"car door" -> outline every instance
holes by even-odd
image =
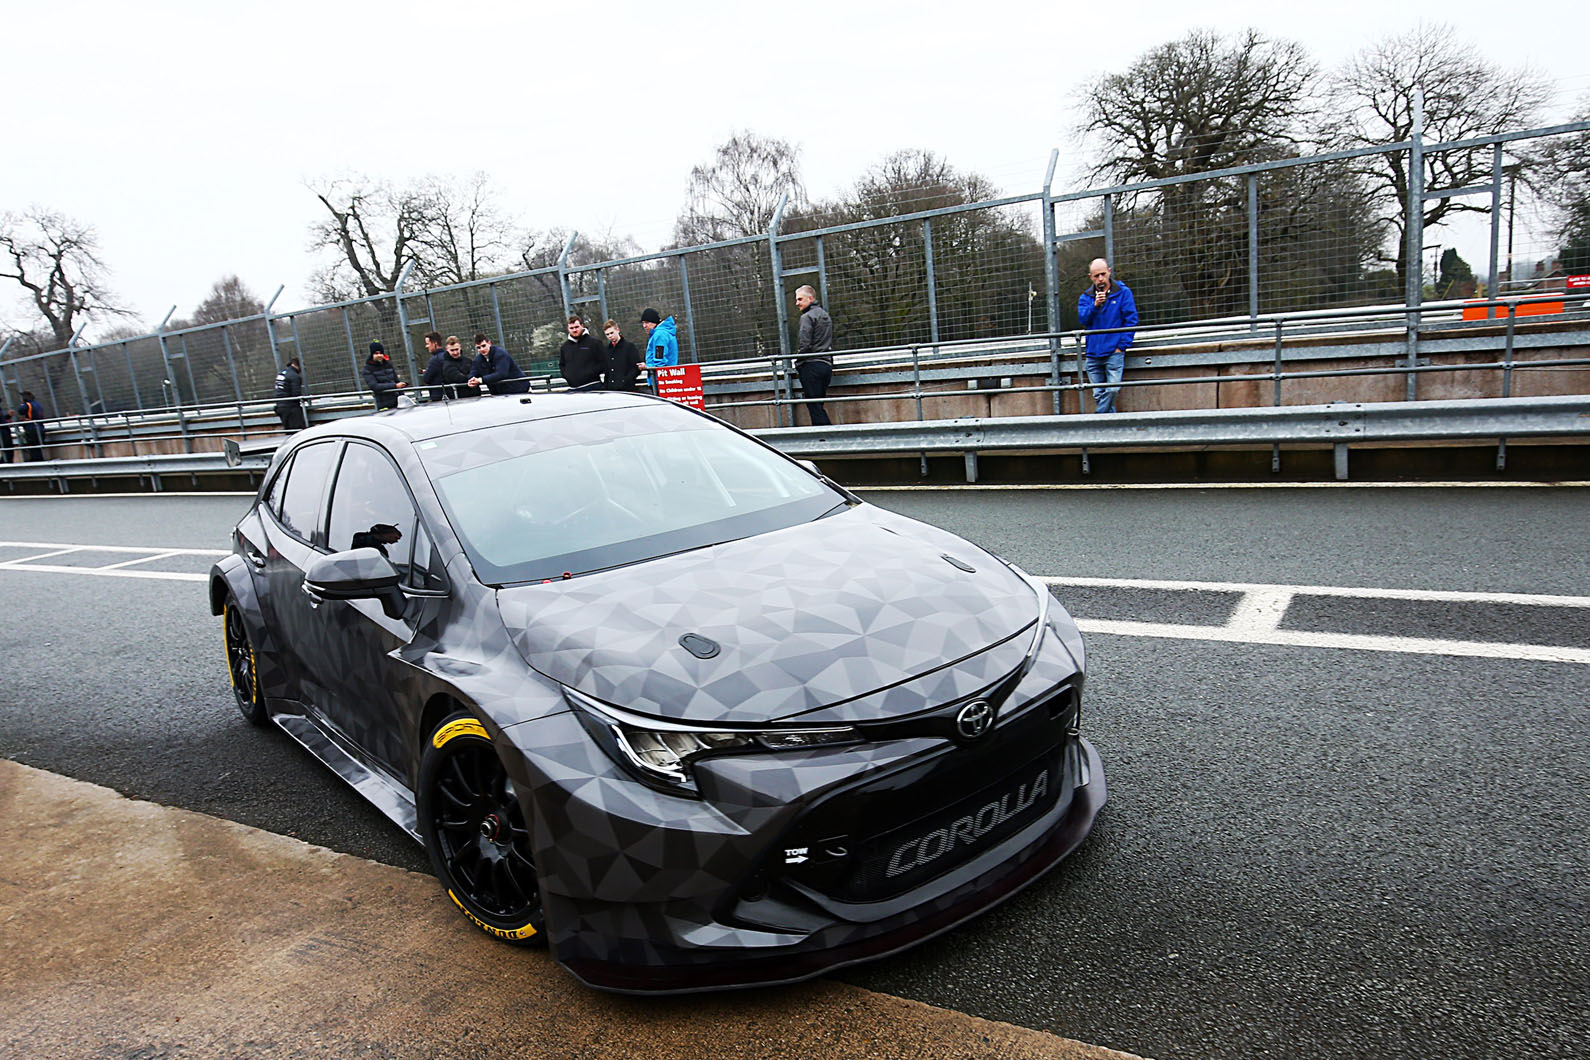
[[[326,546],[331,553],[368,546],[384,553],[398,572],[405,588],[403,614],[390,617],[379,600],[325,600],[316,611],[325,635],[307,649],[330,694],[323,711],[336,729],[394,775],[403,777],[401,710],[416,693],[411,686],[416,675],[398,653],[413,640],[426,595],[434,593],[430,540],[423,527],[400,470],[387,453],[373,444],[351,440],[344,451],[331,489]]]
[[[291,456],[277,506],[262,520],[267,546],[264,568],[267,616],[278,636],[290,697],[307,706],[322,706],[328,698],[324,672],[307,657],[320,632],[321,621],[302,590],[304,572],[313,560],[324,552],[324,502],[331,475],[343,443],[334,439],[300,446]]]

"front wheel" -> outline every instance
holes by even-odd
[[[518,797],[486,730],[477,718],[458,711],[443,721],[429,738],[421,763],[417,807],[422,836],[434,869],[449,896],[471,922],[493,937],[520,946],[545,945],[544,916],[531,852],[530,835]]]
[[[224,610],[224,630],[229,677],[238,708],[246,719],[256,725],[264,725],[268,717],[258,678],[257,657],[248,634],[241,610],[235,601],[229,599]]]

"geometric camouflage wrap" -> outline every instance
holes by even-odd
[[[944,931],[1001,901],[1052,867],[1083,840],[1107,797],[1099,755],[1079,733],[1085,655],[1074,623],[1048,591],[988,552],[952,534],[873,507],[804,469],[834,505],[824,516],[601,571],[497,585],[481,580],[436,484],[541,443],[596,446],[644,421],[651,432],[722,430],[771,455],[770,448],[709,416],[643,396],[603,393],[494,397],[396,410],[302,430],[278,451],[254,504],[233,533],[233,552],[211,571],[211,610],[236,609],[249,643],[229,652],[235,684],[254,682],[266,715],[434,852],[445,847],[417,808],[434,802],[435,736],[443,720],[467,714],[505,777],[493,789],[517,811],[538,929],[559,962],[588,984],[613,991],[673,992],[791,981],[899,950]],[[641,758],[654,735],[715,742],[664,777]],[[355,500],[368,504],[351,541],[337,537]],[[489,842],[500,811],[482,824],[482,851],[509,850]]]

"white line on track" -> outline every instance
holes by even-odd
[[[1590,608],[1590,596],[1247,583],[1053,576],[1038,579],[1051,586],[1095,587],[1210,592],[1242,595],[1225,624],[1217,626],[1078,619],[1078,627],[1085,633],[1174,639],[1507,659],[1590,665],[1590,648],[1279,629],[1294,596],[1316,596],[1358,599],[1391,599],[1457,603],[1501,603],[1560,608]],[[47,573],[161,580],[204,581],[205,573],[146,569],[140,565],[177,556],[221,557],[229,554],[226,550],[166,548],[0,541],[0,546],[45,550],[32,556],[0,562],[0,571],[19,570]],[[129,559],[99,567],[44,564],[36,561],[76,552],[106,552],[132,555]]]

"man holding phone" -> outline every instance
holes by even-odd
[[[1124,372],[1125,354],[1132,344],[1136,333],[1130,330],[1098,332],[1098,329],[1131,329],[1137,327],[1139,318],[1134,296],[1128,287],[1112,280],[1112,269],[1107,261],[1101,258],[1092,260],[1089,267],[1090,288],[1079,297],[1078,314],[1081,327],[1090,331],[1085,340],[1085,365],[1089,380],[1095,384],[1093,392],[1097,413],[1116,412],[1115,401]]]

